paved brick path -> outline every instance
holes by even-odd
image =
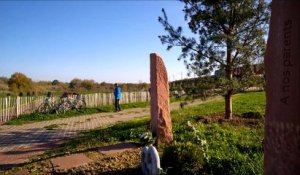
[[[125,110],[117,113],[100,113],[94,114],[54,120],[21,125],[22,126],[6,125],[0,125],[0,170],[2,170],[18,164],[22,163],[32,156],[35,155],[41,154],[45,151],[58,145],[71,138],[75,136],[79,133],[83,131],[92,129],[97,127],[115,123],[121,121],[127,121],[137,117],[145,116],[146,115],[150,115],[149,107],[145,108],[138,108]],[[52,130],[48,130],[44,127],[55,124],[60,126]],[[171,109],[180,108],[178,103],[171,103]],[[193,105],[201,103],[201,101],[197,101],[192,104]]]

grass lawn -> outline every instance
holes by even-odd
[[[173,110],[171,114],[173,126],[174,142],[170,145],[158,148],[161,156],[161,161],[164,173],[169,174],[187,174],[254,174],[263,174],[263,154],[262,143],[264,135],[264,117],[266,102],[264,91],[251,93],[240,94],[233,96],[233,107],[234,119],[229,121],[223,120],[224,106],[224,100],[219,100],[211,101],[197,106],[187,107],[183,109]],[[147,131],[147,127],[149,122],[149,116],[145,116],[131,121],[119,123],[108,127],[95,129],[84,133],[80,136],[69,141],[57,148],[53,149],[38,157],[32,164],[25,165],[30,171],[37,174],[42,172],[41,167],[52,157],[73,153],[82,152],[88,152],[95,147],[102,146],[125,141],[140,142],[139,137],[143,132]],[[262,118],[243,118],[243,113],[256,112],[261,114]],[[136,174],[140,173],[140,169],[139,164],[136,164],[136,169],[130,169],[131,174]],[[101,173],[101,167],[95,168],[94,166],[93,171]],[[109,166],[113,166],[113,161]],[[75,169],[71,172],[77,172]],[[106,174],[115,174],[113,172]]]

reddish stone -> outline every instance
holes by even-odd
[[[170,116],[169,101],[169,92],[168,77],[167,72],[162,59],[157,54],[153,53],[150,56],[150,68],[151,90],[150,89],[151,96],[151,130],[153,135],[157,137],[157,143],[170,143],[173,139],[172,129],[172,125]]]
[[[300,1],[292,0],[272,0],[272,12],[268,42],[265,62],[266,66],[267,107],[266,112],[265,130],[264,151],[264,173],[267,175],[285,175],[300,174],[300,110],[299,106],[300,94],[300,19],[299,11],[300,9]]]

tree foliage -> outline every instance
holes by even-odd
[[[79,78],[74,78],[74,80],[73,78],[69,84],[69,88],[72,89],[79,89],[81,85],[82,80],[78,79]]]
[[[93,80],[84,80],[81,82],[81,86],[87,90],[92,90],[93,86],[95,85],[95,81]]]
[[[9,90],[8,83],[8,79],[5,77],[0,77],[0,91],[5,91]]]
[[[82,90],[89,91],[93,89],[93,88],[96,84],[94,80],[89,80],[85,79],[83,80],[76,78],[74,78],[69,84],[69,88],[73,90],[77,90],[75,91]]]
[[[184,4],[183,10],[187,24],[194,37],[183,36],[182,27],[175,28],[169,23],[167,15],[164,9],[162,8],[163,16],[159,17],[159,21],[162,25],[168,34],[159,36],[161,43],[167,45],[167,51],[176,46],[181,48],[181,53],[178,59],[183,60],[188,70],[195,73],[200,76],[208,74],[217,69],[225,71],[224,83],[225,105],[225,112],[226,118],[231,118],[232,114],[231,110],[231,98],[237,85],[241,82],[233,77],[233,71],[238,68],[254,64],[261,60],[265,51],[265,37],[268,27],[269,16],[268,3],[263,0],[182,0]]]
[[[50,83],[53,85],[59,85],[60,82],[59,81],[55,79],[56,80],[54,80]]]
[[[32,80],[30,79],[25,75],[21,73],[17,72],[18,73],[14,73],[8,81],[8,83],[10,91],[15,92],[13,93],[30,92],[32,88]]]

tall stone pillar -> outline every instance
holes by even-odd
[[[170,116],[169,101],[169,92],[168,77],[167,72],[162,59],[157,54],[153,53],[150,56],[150,72],[151,88],[150,92],[151,96],[151,130],[153,135],[157,137],[157,144],[164,143],[170,143],[173,139],[172,129],[172,125]]]
[[[265,126],[264,155],[264,171],[266,175],[293,175],[300,174],[300,95],[300,10],[300,1],[296,0],[272,0],[272,10],[269,36],[267,45],[267,49],[265,61],[266,71],[267,104]]]

